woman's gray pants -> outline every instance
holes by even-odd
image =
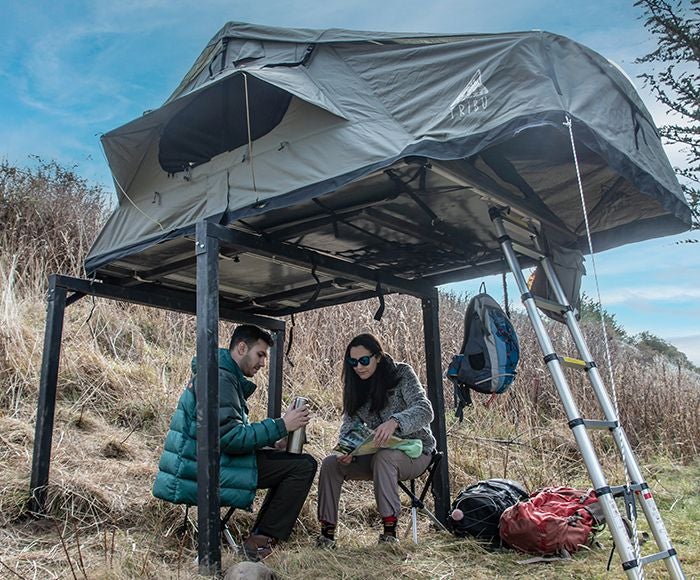
[[[431,454],[421,454],[417,459],[412,459],[402,451],[391,449],[381,449],[373,454],[354,457],[352,463],[346,464],[338,463],[336,455],[330,455],[322,461],[318,489],[318,519],[332,524],[337,523],[339,502],[342,485],[345,480],[372,480],[374,484],[374,492],[378,510],[381,517],[399,517],[401,509],[398,482],[416,478],[425,471],[431,460]]]

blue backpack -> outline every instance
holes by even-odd
[[[470,299],[465,315],[465,332],[461,352],[453,357],[446,375],[454,383],[456,415],[462,422],[464,407],[472,404],[470,389],[486,394],[501,393],[506,391],[514,379],[519,358],[519,343],[514,327],[497,302],[484,291]]]

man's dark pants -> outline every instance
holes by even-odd
[[[253,531],[280,540],[286,540],[289,536],[310,490],[317,468],[317,462],[310,454],[292,454],[285,451],[269,450],[256,450],[258,475],[258,489],[269,489],[259,513]]]

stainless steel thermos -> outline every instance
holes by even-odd
[[[306,442],[306,438],[305,427],[303,426],[298,429],[289,433],[287,441],[286,451],[290,453],[298,454],[302,453],[303,446]],[[298,408],[308,403],[308,399],[304,397],[299,396],[294,399],[293,408]]]

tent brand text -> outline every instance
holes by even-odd
[[[452,102],[449,107],[450,119],[463,118],[469,115],[485,110],[488,106],[488,90],[482,81],[480,68],[478,69],[467,84]]]

